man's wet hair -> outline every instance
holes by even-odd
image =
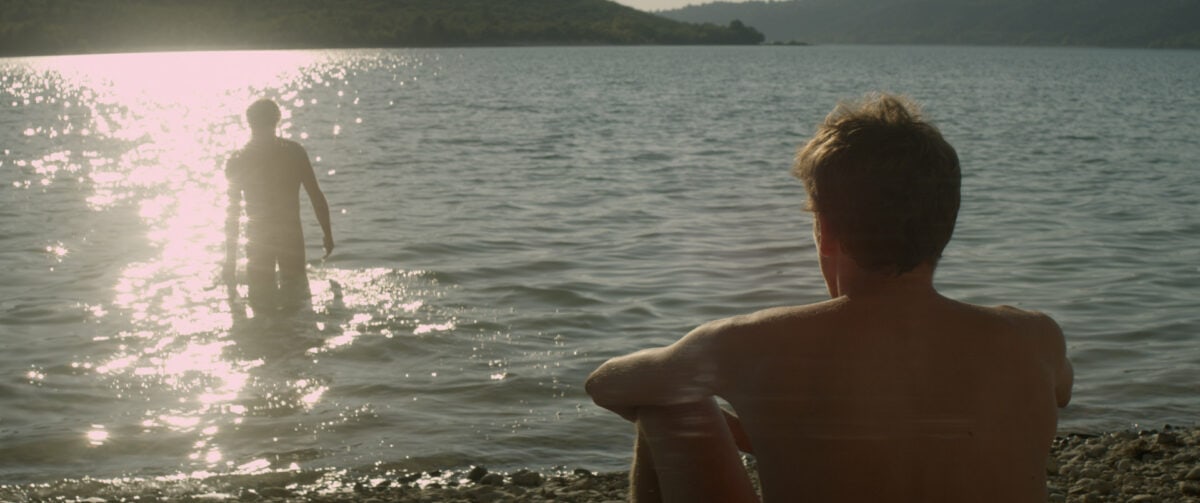
[[[246,111],[247,121],[252,130],[272,130],[277,126],[281,116],[281,112],[279,107],[273,100],[264,98],[256,101],[249,106]]]
[[[808,196],[805,208],[821,216],[828,229],[821,230],[835,235],[845,253],[868,271],[900,275],[925,263],[935,266],[952,234],[960,204],[961,173],[958,156],[936,127],[923,119],[917,105],[905,97],[884,94],[868,95],[861,101],[840,103],[819,127],[815,135],[798,153],[792,173],[803,182]]]

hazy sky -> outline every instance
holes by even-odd
[[[619,3],[645,11],[650,11],[668,9],[673,9],[689,5],[705,3],[709,3],[715,0],[615,0]],[[727,1],[745,1],[743,0],[724,0]]]

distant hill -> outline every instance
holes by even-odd
[[[1200,0],[794,0],[790,1],[717,2],[658,13],[664,16],[686,22],[709,22],[726,23],[736,18],[762,31],[770,42],[800,41],[814,43],[1046,45],[1200,48]]]
[[[0,0],[0,56],[184,49],[319,48],[492,45],[613,44],[756,44],[764,40],[761,33],[740,23],[692,24],[671,20],[605,0],[38,0]]]

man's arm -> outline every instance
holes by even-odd
[[[585,387],[596,403],[635,423],[638,429],[632,470],[630,501],[754,502],[758,500],[737,450],[750,450],[749,442],[736,416],[719,408],[715,398],[725,387],[721,363],[724,349],[720,343],[730,335],[725,322],[714,322],[698,328],[670,346],[646,350],[609,360],[589,376]]]
[[[326,199],[318,184],[313,168],[306,153],[301,146],[300,151],[300,157],[303,161],[302,176],[302,184],[308,195],[323,232],[323,244],[325,252],[325,258],[329,256],[334,248],[329,207]]]
[[[234,283],[235,277],[241,210],[242,190],[235,177],[231,175],[231,169],[234,161],[232,157],[226,164],[227,192],[227,204],[225,224],[225,259],[222,270],[222,280],[231,287]]]
[[[698,402],[718,394],[722,378],[718,362],[720,331],[717,324],[710,323],[696,329],[670,346],[645,350],[608,360],[588,377],[584,387],[596,404],[612,411],[633,422],[637,417],[636,409],[641,406],[665,406]]]
[[[1035,337],[1034,348],[1038,353],[1044,370],[1049,374],[1057,407],[1066,407],[1070,402],[1073,383],[1073,367],[1068,358],[1063,331],[1054,319],[1042,312],[1022,310],[1011,306],[1001,306],[1001,310],[1011,316],[1016,316],[1020,321],[1022,328]]]
[[[631,501],[717,503],[755,503],[759,501],[738,451],[739,445],[729,426],[727,413],[721,410],[713,397],[694,403],[662,407],[650,406],[639,408],[638,415],[634,465],[631,470]]]
[[[1057,406],[1061,408],[1069,404],[1071,397],[1073,382],[1073,367],[1067,356],[1065,338],[1059,325],[1047,316],[1046,318],[1050,326],[1052,342],[1051,358],[1055,366],[1055,394]]]

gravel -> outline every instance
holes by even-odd
[[[0,502],[71,501],[92,503],[169,501],[220,502],[243,501],[265,503],[301,502],[434,503],[556,502],[567,503],[605,503],[625,501],[628,489],[627,473],[594,473],[584,469],[552,474],[522,470],[503,474],[478,466],[459,471],[449,470],[357,479],[341,479],[332,474],[306,474],[307,480],[279,479],[277,485],[260,480],[248,488],[244,479],[220,477],[178,485],[138,487],[137,483],[106,484],[85,480],[72,483],[0,488]],[[1159,431],[1123,431],[1098,435],[1070,434],[1056,438],[1047,464],[1049,502],[1088,503],[1092,502],[1151,503],[1183,502],[1200,503],[1200,429],[1166,427]]]
[[[1047,464],[1048,502],[1137,502],[1141,503],[1200,502],[1200,430],[1167,427],[1160,431],[1124,431],[1099,435],[1071,434],[1055,439]],[[377,502],[460,502],[479,503],[502,502],[573,502],[604,503],[625,501],[628,489],[627,472],[594,474],[585,470],[577,470],[573,474],[543,477],[531,472],[519,471],[504,477],[502,484],[493,486],[466,485],[454,488],[439,487],[422,489],[386,490],[372,496]],[[327,501],[345,501],[339,497]]]

